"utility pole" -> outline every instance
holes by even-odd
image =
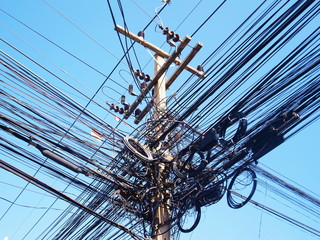
[[[166,94],[165,79],[165,75],[163,74],[159,79],[155,85],[154,90],[154,97],[153,95],[154,103],[154,119],[160,119],[163,114],[165,113],[166,107]],[[165,63],[164,58],[157,54],[155,54],[154,71],[154,75],[156,75],[164,64]]]
[[[161,203],[156,206],[154,219],[152,225],[156,225],[152,228],[156,230],[154,234],[156,240],[170,240],[170,224],[168,221],[170,218],[170,210],[167,204],[163,204],[163,201],[169,201],[169,199],[165,200],[165,195],[168,193],[159,191],[157,197],[156,204]],[[154,119],[156,120],[161,119],[161,116],[163,116],[166,110],[166,98],[165,77],[164,73],[159,79],[155,85],[154,92]],[[156,179],[158,185],[160,190],[162,188],[161,184],[163,183],[166,171],[165,167],[166,167],[164,163],[159,163],[158,170],[158,179]],[[155,76],[163,66],[165,62],[164,58],[155,53],[154,74]]]
[[[183,70],[186,70],[202,78],[206,76],[200,71],[188,65],[188,64],[203,46],[199,42],[191,51],[184,61],[181,61],[178,57],[182,51],[188,44],[191,40],[191,37],[187,36],[182,40],[180,42],[179,46],[176,47],[176,51],[170,54],[123,28],[119,26],[116,26],[115,30],[146,47],[155,53],[154,72],[154,76],[151,81],[143,91],[140,94],[125,114],[124,118],[128,118],[142,101],[149,91],[154,87],[153,99],[137,117],[136,115],[135,123],[138,124],[153,106],[154,110],[154,119],[158,120],[166,116],[166,91]],[[165,189],[162,183],[166,183],[167,169],[165,163],[159,163],[157,169],[156,180],[159,190],[157,193],[155,207],[155,214],[151,223],[151,227],[154,231],[152,236],[154,240],[171,240],[170,229],[170,211],[169,207],[170,201],[170,189]],[[178,67],[166,82],[165,73],[173,62]]]

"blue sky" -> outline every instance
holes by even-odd
[[[70,52],[105,75],[110,73],[123,54],[106,1],[86,1],[82,0],[58,1],[44,1],[2,0],[0,4],[1,9],[15,17],[58,45]],[[197,229],[189,234],[181,234],[180,240],[214,239],[265,240],[270,239],[311,240],[316,238],[308,233],[249,204],[239,210],[229,209],[224,197],[220,202],[203,210],[203,217]],[[105,76],[86,66],[16,21],[0,10],[0,34],[2,38],[74,86],[90,98],[105,80]],[[320,131],[319,122],[315,122],[260,160],[262,164],[276,171],[289,179],[311,191],[319,198],[320,193],[318,171],[320,167],[318,135]],[[194,46],[197,42],[202,42],[204,46],[200,52],[190,64],[195,67],[199,64],[229,36],[262,1],[246,0],[242,1],[230,0],[194,35],[190,45]],[[162,45],[165,51],[172,52],[171,48],[164,43],[164,37],[156,26],[156,22],[177,30],[181,36],[191,35],[198,27],[218,6],[222,1],[172,1],[145,32],[147,40],[158,46]],[[18,206],[14,206],[0,222],[0,240],[22,239],[45,210]],[[160,0],[147,1],[139,0],[122,1],[128,28],[135,33],[142,30],[163,4]],[[308,213],[304,212],[260,186],[253,199],[319,230],[319,216],[312,220]],[[23,57],[3,42],[0,42],[1,49],[22,63],[31,70],[74,98],[78,102],[85,105],[87,100],[77,92],[53,77],[35,64]],[[126,89],[118,86],[116,82],[123,86],[132,81],[126,63],[122,63],[110,77],[114,81],[108,80],[108,86],[115,90],[108,89],[107,94],[100,91],[96,98],[99,104],[121,96],[116,92],[125,93]],[[25,181],[0,169],[1,180],[0,185],[0,197],[13,201],[25,185]],[[53,197],[42,195],[48,193],[28,185],[29,190],[38,192],[25,191],[16,203],[27,206],[47,207],[54,201]],[[58,201],[43,220],[44,224],[39,224],[24,238],[32,240],[42,231],[47,219],[54,219],[67,206],[64,202]],[[136,46],[139,62],[146,72],[153,72],[153,60],[151,54],[144,48]],[[283,51],[288,51],[308,33],[317,27],[320,20],[318,16],[292,43]],[[88,108],[114,126],[118,126],[112,115],[93,105]],[[189,75],[184,72],[170,89],[168,95],[172,94],[184,81]],[[116,3],[113,3],[114,17],[118,25],[124,25]],[[58,181],[43,176],[47,183],[59,189],[65,186]],[[0,198],[0,215],[4,212],[10,204]],[[268,63],[261,70],[261,75],[284,55],[280,53],[275,62]],[[8,160],[16,166],[21,166],[14,161]],[[133,101],[134,97],[129,97],[127,101]],[[126,126],[122,126],[125,130],[130,131]],[[132,118],[127,121],[133,124]]]

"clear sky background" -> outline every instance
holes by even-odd
[[[1,0],[0,8],[18,19],[104,74],[108,76],[123,54],[117,34],[114,30],[114,24],[106,1],[98,0],[93,1],[77,0],[60,1],[30,0]],[[224,197],[220,202],[203,210],[202,220],[196,230],[189,234],[181,234],[180,240],[212,239],[217,240],[286,240],[315,240],[315,236],[250,204],[238,210],[230,209]],[[10,43],[79,89],[90,97],[106,78],[53,45],[0,10],[0,37]],[[319,199],[320,192],[319,177],[320,162],[319,151],[319,141],[320,127],[318,121],[301,132],[261,159],[260,163],[274,173]],[[191,63],[195,67],[199,64],[227,38],[263,1],[259,0],[228,0],[193,37],[190,46],[202,41],[204,47]],[[173,50],[164,43],[164,37],[156,26],[156,22],[172,28],[182,36],[191,35],[222,2],[206,0],[198,1],[178,1],[172,0],[170,5],[166,7],[145,32],[147,40],[169,52]],[[33,240],[47,223],[40,223],[30,234],[26,235],[30,227],[45,210],[36,208],[49,206],[52,201],[51,196],[44,196],[45,192],[31,186],[27,188],[37,192],[28,192],[15,202],[23,206],[14,206],[0,222],[0,240],[15,240],[26,239]],[[259,186],[253,199],[320,231],[319,215],[313,216],[284,199],[274,194],[264,187]],[[143,29],[163,4],[160,0],[124,0],[123,4],[127,27],[135,33]],[[0,169],[0,216],[9,207],[9,202],[14,200],[26,182]],[[65,85],[53,78],[37,66],[24,58],[6,44],[0,41],[0,48],[38,74],[67,93],[82,104],[87,101]],[[153,61],[149,51],[136,45],[137,57],[146,71],[153,72]],[[127,65],[123,62],[111,76],[113,80],[124,86],[131,81]],[[126,90],[119,87],[111,81],[108,86],[114,89],[99,93],[98,98],[101,102],[108,101],[112,98],[119,99],[120,95],[116,91],[122,93]],[[47,219],[53,219],[67,206],[60,200],[47,215]],[[113,3],[114,17],[118,25],[124,25],[117,3]],[[116,127],[117,122],[106,112],[100,111],[98,115]],[[176,87],[182,84],[187,75],[182,74],[167,94],[172,94]],[[305,29],[306,33],[318,27],[320,21],[319,16]],[[55,179],[47,179],[49,184],[55,184]],[[272,67],[272,62],[264,67]]]

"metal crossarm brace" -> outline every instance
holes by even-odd
[[[142,119],[149,111],[154,105],[154,101],[152,99],[147,105],[136,118],[134,122],[135,124],[139,124]]]

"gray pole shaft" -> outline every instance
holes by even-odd
[[[157,197],[160,204],[157,208],[152,224],[156,225],[158,226],[151,226],[156,230],[154,240],[171,240],[170,231],[170,211],[168,207],[168,204],[164,204],[166,192],[159,192]],[[154,119],[156,120],[162,117],[166,110],[166,92],[165,75],[163,74],[159,79],[156,84],[154,90]],[[158,184],[162,184],[167,179],[164,179],[166,175],[166,170],[164,164],[159,164],[158,173]],[[164,58],[157,54],[155,56],[155,64],[154,71],[155,76],[164,63]]]

